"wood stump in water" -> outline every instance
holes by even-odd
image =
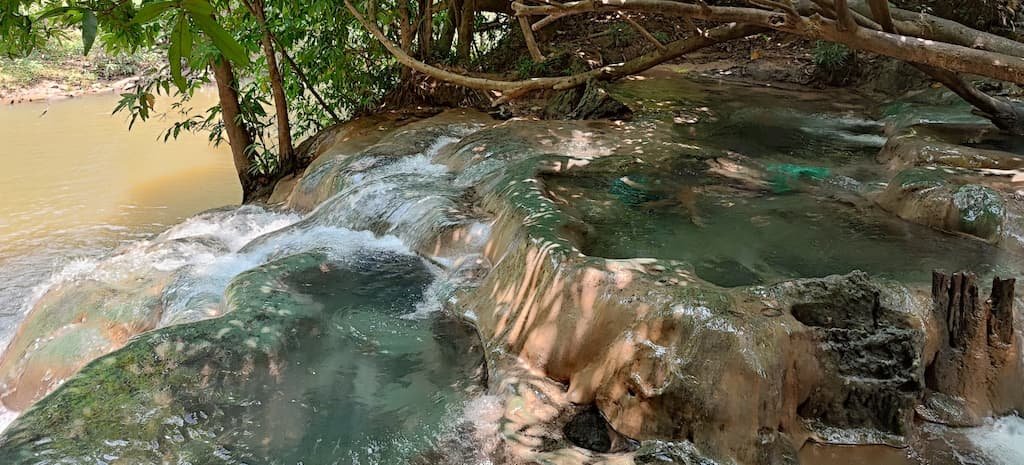
[[[933,308],[938,334],[938,348],[932,363],[926,368],[926,384],[930,392],[920,413],[928,420],[959,425],[975,424],[986,416],[1002,414],[1021,406],[1022,398],[1019,346],[1014,330],[1014,279],[994,278],[990,298],[980,301],[976,275],[972,273],[955,273],[951,275],[936,271],[933,275],[932,290]]]

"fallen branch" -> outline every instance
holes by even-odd
[[[540,51],[533,34],[528,17],[526,16],[518,16],[518,21],[524,37],[529,52],[534,62],[540,62],[544,60],[544,58]]]
[[[950,43],[981,50],[999,53],[1024,58],[1024,43],[989,33],[973,29],[951,20],[923,13],[919,13],[892,7],[886,4],[893,19],[897,31],[904,35]],[[863,0],[853,0],[851,5],[854,10],[864,14],[871,14],[869,5]]]
[[[665,46],[645,28],[620,10],[617,14],[639,33],[659,50],[663,51],[665,50]]]
[[[975,108],[974,113],[989,120],[1001,130],[1018,135],[1024,135],[1024,113],[1016,106],[1008,101],[991,96],[981,91],[954,72],[926,65],[916,64],[917,68],[949,89]],[[898,32],[897,26],[891,15],[888,0],[868,0],[872,16],[882,30],[891,33]]]
[[[532,24],[531,28],[534,32],[539,31],[548,25],[567,15],[563,14],[551,14]]]
[[[796,18],[787,13],[746,7],[726,7],[685,3],[671,0],[586,0],[552,5],[529,6],[515,1],[512,9],[519,15],[546,15],[557,13],[613,12],[623,10],[682,16],[714,22],[743,23],[772,29],[812,39],[841,43],[853,48],[910,62],[928,65],[956,72],[971,73],[1024,85],[1024,59],[1018,57],[938,41],[905,36],[862,27],[846,31],[840,29],[834,20],[818,16],[800,16]]]
[[[376,24],[370,21],[352,4],[351,0],[345,0],[346,6],[360,24],[391,53],[400,64],[435,79],[474,89],[499,92],[500,97],[494,104],[499,104],[534,91],[549,89],[562,90],[580,86],[591,80],[611,80],[639,73],[665,62],[702,48],[763,32],[764,28],[739,24],[733,24],[717,27],[707,31],[703,34],[667,44],[665,50],[649,53],[622,63],[606,66],[578,74],[561,77],[537,78],[514,81],[507,81],[467,76],[442,69],[417,60],[402,50],[380,31]]]

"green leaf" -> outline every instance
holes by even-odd
[[[170,67],[171,77],[175,84],[181,92],[186,92],[187,82],[182,73],[182,59],[185,45],[187,43],[190,50],[192,41],[191,32],[188,26],[188,20],[186,15],[181,14],[171,34],[168,50],[168,56]]]
[[[244,48],[225,30],[213,20],[212,16],[196,15],[191,15],[192,19],[203,32],[210,38],[213,43],[225,57],[234,63],[239,66],[244,67],[249,65],[249,57]]]
[[[176,4],[176,2],[172,0],[166,0],[168,1],[163,1],[144,4],[138,11],[132,21],[137,24],[143,24],[151,21]]]
[[[82,34],[84,46],[84,55],[88,55],[95,41],[97,33],[98,21],[96,14],[92,10],[87,10],[83,12],[82,27]]]
[[[207,0],[182,0],[182,7],[194,16],[203,16],[208,17],[213,16],[214,8]]]
[[[77,8],[71,7],[59,7],[44,11],[36,20],[42,20],[58,16],[60,16],[72,11],[77,10]]]
[[[181,33],[180,42],[181,56],[187,63],[190,59],[192,54],[194,37],[193,33],[188,23],[188,18],[183,14],[178,22],[181,26],[180,35]]]

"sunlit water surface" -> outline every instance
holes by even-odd
[[[111,115],[119,97],[111,93],[51,102],[0,106],[0,284],[0,345],[5,345],[26,310],[25,305],[34,288],[46,282],[49,276],[76,261],[97,258],[126,243],[152,236],[190,215],[206,209],[236,203],[241,197],[227,147],[213,148],[203,135],[184,134],[177,140],[162,144],[162,132],[174,120],[169,116],[138,124],[129,132],[125,115]],[[194,108],[204,108],[216,98],[211,92],[198,94]]]
[[[417,458],[446,435],[458,435],[480,381],[481,359],[474,334],[435,311],[451,289],[409,249],[409,243],[440,222],[458,194],[454,175],[430,159],[442,145],[458,141],[461,129],[437,138],[424,153],[388,164],[376,160],[350,179],[350,185],[308,216],[249,207],[220,209],[176,223],[196,212],[235,202],[239,197],[229,156],[196,137],[166,145],[154,142],[164,124],[145,125],[126,135],[122,118],[108,116],[116,98],[105,95],[51,104],[0,108],[0,126],[7,151],[0,160],[0,281],[1,337],[5,342],[25,312],[50,289],[53,314],[72,314],[75,292],[101,296],[89,302],[96,314],[115,317],[125,306],[153,312],[160,326],[190,323],[140,337],[122,353],[100,359],[42,403],[47,410],[13,426],[10,446],[0,451],[4,463],[30,463],[45,455],[71,463],[147,463],[172,458],[182,463],[402,463]],[[809,188],[799,179],[782,175],[769,195],[751,196],[703,181],[704,161],[675,166],[663,181],[645,171],[632,176],[640,191],[623,189],[618,176],[545,180],[557,195],[588,199],[600,207],[579,212],[591,227],[585,253],[616,258],[651,256],[689,261],[702,278],[729,287],[861,269],[904,281],[924,281],[930,267],[970,267],[987,274],[1016,268],[1020,262],[980,243],[968,248],[961,241],[838,201],[848,192],[879,178],[871,156],[882,142],[880,125],[862,116],[852,102],[781,102],[778,96],[756,92],[715,108],[686,113],[694,105],[666,102],[663,117],[705,122],[679,126],[679,137],[743,154],[765,167],[809,167],[828,171]],[[1009,416],[963,434],[992,464],[1023,464],[1021,419]],[[36,363],[59,361],[80,344],[26,349]],[[83,340],[103,339],[102,330],[75,323]],[[381,235],[357,230],[377,228],[384,218],[392,227]],[[730,95],[735,89],[711,88],[707,95]],[[98,398],[117,398],[108,405],[91,405]],[[693,93],[693,102],[704,103],[705,93]],[[686,89],[668,89],[672,94],[688,96]]]

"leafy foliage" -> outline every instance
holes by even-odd
[[[249,8],[250,0],[0,0],[0,53],[11,56],[25,56],[37,48],[66,37],[69,30],[80,30],[85,54],[100,44],[109,56],[118,57],[156,48],[164,52],[166,64],[147,73],[135,88],[123,94],[114,111],[129,114],[129,130],[137,121],[184,111],[186,115],[172,124],[165,134],[166,140],[187,132],[207,132],[214,143],[224,141],[224,125],[220,117],[220,105],[206,109],[191,109],[189,101],[196,90],[214,81],[210,65],[223,57],[231,61],[239,86],[240,122],[254,143],[246,148],[255,175],[270,176],[278,169],[274,114],[270,114],[270,72],[260,44],[265,32]],[[267,28],[274,39],[288,105],[295,136],[308,135],[334,122],[332,113],[348,116],[374,109],[385,94],[396,86],[400,71],[384,48],[356,23],[342,2],[323,0],[313,1],[263,0]],[[153,106],[157,95],[172,96],[176,101],[167,112],[157,113]],[[110,60],[112,74],[132,64]],[[316,90],[331,111],[311,97]],[[396,10],[390,5],[382,5],[382,15]]]
[[[844,45],[830,42],[819,41],[815,45],[812,54],[813,61],[816,66],[827,72],[831,72],[841,69],[852,61],[854,52]]]

